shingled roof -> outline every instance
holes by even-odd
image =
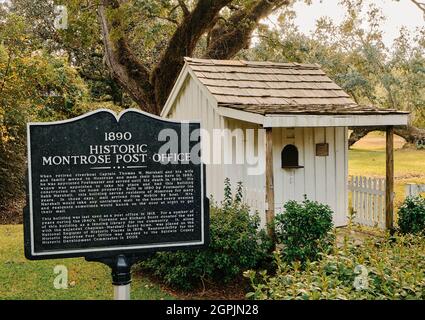
[[[217,60],[185,58],[187,64],[199,80],[217,100],[219,106],[231,108],[259,114],[376,114],[398,114],[407,112],[391,109],[383,109],[370,106],[363,106],[356,104],[346,92],[334,82],[321,70],[319,65],[315,64],[283,63],[228,60]]]

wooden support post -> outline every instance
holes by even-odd
[[[393,144],[394,130],[393,126],[388,126],[386,129],[386,194],[386,229],[393,233],[394,227],[393,214],[394,208],[393,200],[394,194],[394,165]]]
[[[269,236],[274,240],[275,236],[274,232],[274,228],[272,224],[275,216],[274,209],[274,190],[273,157],[273,145],[272,132],[272,128],[266,128],[266,201],[267,205],[266,216],[267,228]]]

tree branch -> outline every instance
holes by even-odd
[[[394,127],[394,133],[399,136],[405,139],[407,143],[415,145],[425,144],[425,129],[421,129],[410,125],[405,126],[401,127]],[[351,146],[369,133],[375,131],[385,131],[385,127],[380,127],[357,127],[349,128],[353,130],[349,137],[348,146],[351,147]]]
[[[411,0],[423,13],[425,18],[425,2],[421,2],[416,0]]]
[[[288,0],[258,0],[255,4],[247,8],[240,9],[235,11],[230,18],[228,24],[219,24],[215,26],[211,33],[211,40],[205,54],[205,58],[224,59],[228,59],[234,56],[239,51],[249,46],[251,34],[257,26],[260,20],[279,8],[285,5],[289,5],[292,1]]]
[[[178,25],[178,21],[169,17],[165,17],[156,15],[150,15],[147,17],[152,18],[156,18],[158,19],[167,21],[172,23]]]
[[[157,105],[162,107],[165,103],[177,77],[184,63],[184,56],[191,56],[200,38],[213,26],[216,17],[222,8],[228,4],[233,0],[199,0],[195,8],[185,17],[172,36],[158,64],[154,70],[151,77],[151,82],[154,87],[156,100]]]
[[[179,5],[181,8],[184,15],[185,16],[189,16],[190,14],[190,12],[185,3],[184,0],[178,0]]]
[[[112,19],[112,21],[108,21],[106,10],[119,9],[120,3],[116,0],[102,0],[99,6],[98,11],[99,18],[103,39],[106,63],[111,73],[111,76],[126,90],[138,105],[145,110],[152,113],[158,114],[159,112],[155,99],[153,87],[149,81],[149,72],[138,60],[129,47],[126,40],[125,35],[122,34],[115,38],[111,38],[111,30],[116,29],[121,26],[119,19]]]

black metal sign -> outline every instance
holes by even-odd
[[[109,110],[99,110],[80,117],[60,122],[28,124],[28,203],[25,213],[25,253],[28,259],[44,259],[82,256],[89,257],[100,257],[149,252],[161,250],[204,247],[208,241],[208,208],[205,193],[204,169],[200,159],[200,124],[196,122],[172,122],[135,110],[128,110],[117,116]]]

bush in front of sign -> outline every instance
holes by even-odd
[[[399,228],[401,233],[405,234],[409,233],[416,234],[421,234],[425,235],[425,198],[419,196],[414,197],[408,197],[403,203],[399,209],[398,214],[399,217],[398,222]]]
[[[168,285],[175,288],[187,290],[202,286],[205,287],[209,284],[225,284],[242,277],[243,271],[256,268],[270,258],[269,254],[271,243],[264,231],[259,230],[260,220],[258,214],[251,214],[249,207],[242,204],[242,185],[239,183],[235,196],[232,195],[230,183],[226,178],[226,195],[224,201],[220,204],[211,205],[210,222],[210,234],[211,240],[208,249],[203,250],[168,252],[157,253],[154,257],[142,263],[141,268],[151,271]]]
[[[303,269],[299,262],[288,263],[283,260],[280,252],[275,252],[275,259],[277,270],[273,275],[265,272],[247,271],[244,275],[251,280],[252,290],[246,296],[251,299],[302,300],[314,300],[318,299],[337,300],[394,300],[411,299],[420,300],[425,299],[425,281],[424,277],[425,263],[425,238],[413,235],[401,235],[397,234],[393,237],[381,238],[370,237],[366,238],[360,243],[355,239],[350,239],[347,235],[342,243],[335,244],[335,250],[328,254],[323,254],[321,259],[316,261],[307,261]]]
[[[276,236],[279,244],[282,244],[282,258],[287,262],[298,261],[303,264],[308,260],[312,261],[317,259],[320,253],[329,251],[332,247],[334,235],[332,232],[333,226],[332,218],[333,213],[329,206],[311,201],[306,198],[303,202],[289,201],[285,204],[283,213],[276,216],[275,221]]]

